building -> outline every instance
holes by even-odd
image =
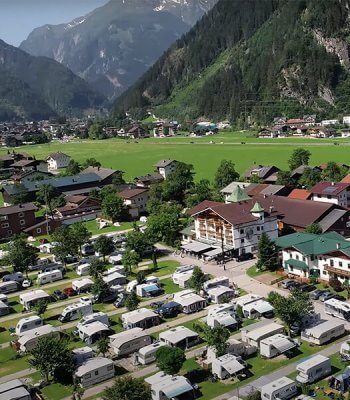
[[[149,133],[148,130],[142,127],[138,126],[135,126],[131,128],[126,132],[126,136],[132,139],[141,139],[149,137]]]
[[[274,166],[273,166],[254,165],[249,168],[243,173],[243,178],[249,182],[252,178],[256,178],[260,180],[265,183],[275,183],[277,180],[277,174],[280,170],[278,167]]]
[[[164,179],[163,175],[159,174],[160,173],[157,173],[153,174],[149,174],[142,176],[136,177],[135,176],[134,181],[137,187],[148,188],[153,184],[161,183]]]
[[[262,232],[264,232],[272,239],[277,238],[278,234],[277,223],[277,213],[274,208],[269,206],[263,208],[258,201],[251,200],[234,203],[225,204],[217,202],[205,201],[191,209],[189,213],[194,220],[196,241],[184,246],[187,250],[204,256],[214,249],[216,249],[218,255],[222,253],[222,243],[224,247],[224,252],[230,252],[237,255],[252,252],[256,252],[259,239]],[[203,248],[190,246],[199,242],[203,243]]]
[[[314,115],[304,115],[303,118],[304,124],[307,126],[312,126],[316,124],[316,117],[318,116]]]
[[[19,204],[21,205],[5,207],[0,207],[0,237],[2,238],[9,237],[13,235],[21,232],[25,229],[31,226],[35,225],[36,221],[35,212],[38,208],[32,203]]]
[[[350,241],[345,240],[343,237],[335,232],[331,232],[318,235],[307,233],[296,233],[281,237],[275,240],[276,245],[280,248],[282,259],[282,266],[287,274],[303,278],[309,278],[311,275],[319,277],[321,280],[328,281],[332,278],[338,278],[341,282],[350,277]]]
[[[336,119],[333,119],[329,120],[322,120],[321,123],[322,126],[326,126],[339,125],[340,121]]]
[[[47,179],[49,178],[51,174],[46,172],[34,170],[23,171],[21,170],[22,171],[17,171],[12,175],[8,178],[15,183],[22,183],[30,181],[34,181],[43,179]]]
[[[155,168],[157,173],[163,176],[164,180],[165,178],[166,180],[170,173],[174,171],[177,162],[176,160],[164,159],[166,160],[161,160],[154,165]]]
[[[331,203],[347,208],[350,204],[350,184],[343,182],[338,183],[330,182],[319,182],[310,189],[311,195],[311,200],[315,201]]]
[[[159,121],[154,124],[153,133],[154,137],[162,137],[175,136],[177,132],[178,128],[178,124],[174,122],[167,122]]]
[[[147,210],[148,193],[148,189],[144,188],[133,188],[129,189],[126,189],[118,193],[118,196],[122,198],[126,207],[131,218],[136,219],[142,214],[146,212]]]
[[[305,189],[294,189],[289,193],[288,197],[291,199],[308,200],[311,198],[311,192]]]
[[[71,218],[71,217],[75,218],[80,216],[82,217],[90,214],[94,217],[96,217],[97,213],[101,211],[101,204],[99,200],[90,198],[90,197],[82,195],[70,195],[66,197],[66,205],[55,209],[55,218],[64,219]]]
[[[61,152],[55,152],[57,153],[52,153],[48,155],[47,159],[46,159],[49,172],[56,171],[61,168],[65,168],[68,166],[71,159],[70,156],[67,155]]]
[[[145,378],[145,382],[151,385],[152,400],[164,400],[181,399],[185,399],[190,400],[195,399],[195,392],[189,380],[183,376],[179,375],[173,376],[167,375],[161,371],[147,378]]]
[[[242,193],[243,191],[243,195],[246,194],[245,191],[245,189],[251,185],[250,182],[232,182],[220,191],[223,195],[225,198],[225,203],[234,192],[237,193],[237,189],[238,187],[242,190],[238,193]]]
[[[99,177],[99,182],[104,186],[106,185],[113,184],[113,181],[114,177],[121,177],[119,176],[123,174],[123,171],[111,169],[110,168],[96,167],[90,166],[80,172],[80,175],[89,174],[94,174]]]

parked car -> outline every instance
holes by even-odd
[[[65,257],[64,260],[66,264],[72,264],[78,262],[78,258],[75,256],[73,256],[69,255]]]
[[[295,290],[299,290],[301,285],[303,284],[297,281],[295,281],[294,284],[289,286],[288,289],[290,291]]]
[[[336,294],[332,297],[335,299],[341,301],[346,301],[346,298],[344,296],[337,294]]]
[[[66,293],[65,293],[60,290],[56,290],[52,293],[52,297],[56,300],[63,300],[67,298],[68,297]]]
[[[313,285],[305,283],[302,283],[299,287],[298,289],[302,291],[303,292],[310,292],[316,289],[317,288]]]
[[[32,285],[32,281],[29,279],[27,279],[23,281],[22,284],[22,288],[28,288]]]
[[[282,288],[289,289],[289,287],[294,285],[296,281],[295,281],[291,279],[287,279],[281,282],[281,284]]]
[[[77,292],[71,287],[66,288],[64,289],[64,293],[69,297],[76,296],[77,294]]]
[[[332,292],[328,291],[327,291],[319,297],[319,299],[322,303],[323,302],[330,299],[335,297],[336,294]]]
[[[254,257],[252,253],[246,253],[242,254],[236,257],[235,259],[238,263],[239,262],[250,260],[255,258]]]
[[[328,292],[327,290],[323,289],[318,289],[314,290],[311,294],[310,292],[310,298],[313,300],[317,300],[319,299],[321,295],[326,294],[324,293]]]
[[[152,302],[150,305],[152,308],[157,309],[161,307],[164,303],[165,302],[157,301],[156,302]]]

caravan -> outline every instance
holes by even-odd
[[[87,278],[84,278],[80,279],[72,281],[72,288],[79,294],[89,292],[93,284],[93,282],[91,279]]]
[[[38,301],[43,300],[49,302],[51,298],[49,294],[47,294],[44,290],[38,289],[39,290],[35,290],[28,292],[24,293],[19,296],[20,302],[27,311],[30,311],[31,309]]]
[[[51,325],[47,324],[48,325],[43,325],[25,332],[23,334],[18,340],[15,344],[19,352],[24,352],[32,350],[37,344],[40,338],[46,336],[51,335],[58,338],[60,337],[60,331],[56,328]]]
[[[65,308],[64,309],[61,314],[58,318],[59,321],[63,323],[64,322],[72,321],[93,313],[92,304],[87,302],[84,302],[80,301],[80,302],[70,305]]]
[[[137,360],[140,364],[145,365],[149,364],[155,361],[156,359],[156,353],[158,349],[167,345],[163,342],[158,341],[147,346],[143,347],[138,351],[137,356]]]
[[[10,307],[9,309],[8,299],[6,295],[4,294],[0,294],[0,316],[6,315],[10,313]]]
[[[119,333],[109,336],[111,349],[117,357],[121,358],[130,354],[136,352],[143,347],[150,345],[152,343],[152,339],[150,335],[143,331],[142,328],[134,328],[123,332]]]
[[[2,279],[3,282],[9,282],[14,281],[18,283],[18,284],[22,284],[25,278],[21,272],[15,272],[11,274],[4,275]]]
[[[76,266],[76,271],[77,275],[81,276],[85,275],[89,275],[90,264],[89,263],[85,263]]]
[[[23,318],[19,320],[17,324],[15,329],[15,333],[17,336],[21,336],[24,332],[34,329],[43,325],[43,319],[38,316],[28,316],[30,317]]]
[[[39,273],[37,279],[37,283],[41,285],[48,283],[64,279],[63,278],[62,270],[56,269],[55,270],[47,272]]]
[[[203,290],[207,292],[210,289],[214,288],[218,286],[224,286],[229,287],[230,285],[229,278],[225,276],[220,276],[222,277],[217,277],[207,281],[203,284]]]
[[[121,315],[122,324],[124,329],[130,329],[138,327],[141,328],[146,329],[160,324],[160,317],[154,312],[148,309],[144,308],[140,308],[133,311],[128,312]]]
[[[285,335],[281,334],[277,334],[261,340],[260,345],[260,352],[261,356],[269,359],[285,353],[289,352],[293,350],[297,347],[297,342]]]
[[[6,282],[1,282],[0,285],[0,294],[6,294],[17,291],[18,289],[18,283],[15,281],[8,281]]]
[[[74,374],[74,381],[80,385],[81,387],[86,388],[114,377],[115,371],[114,365],[113,361],[107,358],[99,357],[94,357],[86,360],[80,365],[79,365]]]
[[[264,385],[261,389],[261,399],[264,400],[278,399],[281,400],[287,400],[296,396],[298,392],[298,389],[294,381],[287,377],[283,377]]]
[[[92,323],[97,321],[102,323],[107,326],[111,326],[110,325],[109,319],[107,314],[102,312],[96,312],[88,315],[86,315],[78,322],[77,327],[78,330],[81,326],[84,326]]]
[[[99,321],[95,321],[84,325],[81,325],[77,326],[77,331],[79,338],[87,344],[90,345],[94,344],[96,341],[101,339],[107,337],[110,332],[110,328],[106,325]]]
[[[322,345],[330,341],[343,335],[345,331],[344,323],[338,322],[334,320],[328,320],[322,322],[315,326],[306,329],[301,332],[301,340],[303,340],[316,345]]]
[[[296,380],[301,383],[312,383],[321,379],[331,374],[331,364],[330,359],[320,354],[312,356],[297,365],[296,369],[298,373]]]

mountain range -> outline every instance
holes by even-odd
[[[86,82],[60,63],[45,57],[34,57],[19,49],[0,40],[0,120],[25,119],[44,119],[61,115],[73,116],[103,107],[106,102],[106,98],[92,90]]]
[[[162,54],[168,47],[190,29],[203,14],[210,10],[217,0],[112,0],[105,5],[82,17],[76,19],[67,24],[55,25],[46,25],[36,29],[21,43],[20,48],[34,56],[44,56],[54,59],[70,69],[80,77],[84,79],[96,90],[111,99],[119,95],[139,78]]]
[[[130,88],[115,101],[113,112],[117,118],[127,111],[140,118],[151,110],[158,116],[190,121],[201,118],[240,120],[263,123],[270,122],[273,116],[284,115],[298,116],[310,113],[331,117],[343,113],[349,113],[350,63],[349,48],[350,26],[350,0],[221,0],[187,33],[168,49],[152,67]]]

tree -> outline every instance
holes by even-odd
[[[140,231],[132,231],[128,233],[126,241],[126,249],[135,251],[141,255],[145,254],[148,249],[152,246],[154,245],[154,241],[148,233],[144,233]]]
[[[186,360],[185,354],[183,350],[177,347],[171,347],[165,346],[158,349],[156,353],[156,364],[159,369],[167,374],[172,375],[178,374]]]
[[[42,317],[45,313],[47,309],[48,304],[47,301],[43,300],[39,300],[32,308],[35,313],[40,317],[42,318]]]
[[[108,352],[109,348],[109,340],[106,338],[102,338],[98,340],[96,344],[98,352],[99,353],[101,353],[105,358],[105,354]]]
[[[94,246],[95,250],[102,255],[104,263],[107,255],[112,253],[114,251],[115,247],[114,243],[112,238],[104,235],[100,235],[96,240]]]
[[[188,283],[189,287],[193,289],[198,293],[203,289],[203,285],[204,283],[207,279],[206,274],[204,274],[202,270],[197,266],[196,266],[193,271],[193,273]]]
[[[96,259],[90,263],[89,270],[89,275],[90,275],[95,279],[103,274],[103,273],[107,268],[106,264],[100,260]]]
[[[143,271],[138,271],[136,275],[136,278],[137,284],[141,284],[144,283],[145,279],[145,272]]]
[[[94,281],[94,282],[91,288],[91,293],[95,296],[99,296],[103,298],[105,294],[107,294],[109,290],[108,284],[103,281],[102,277],[98,276]]]
[[[309,150],[306,150],[302,148],[296,148],[298,149],[294,149],[292,154],[288,161],[289,165],[289,167],[291,171],[298,167],[302,165],[308,165],[311,154]]]
[[[297,324],[299,325],[304,317],[314,312],[313,304],[309,297],[308,293],[305,293],[298,290],[293,290],[291,294],[287,297],[283,296],[276,292],[270,292],[268,296],[268,300],[274,308],[276,314],[285,324],[289,332],[292,325]]]
[[[228,160],[222,160],[215,174],[214,180],[214,184],[217,190],[221,190],[222,189],[232,182],[238,180],[239,178],[239,174],[237,173],[235,169],[235,165],[232,161]]]
[[[262,270],[266,270],[274,271],[277,266],[277,253],[275,248],[274,243],[268,236],[264,231],[260,237],[258,244],[258,251],[257,258],[258,260],[256,265],[257,269]]]
[[[102,399],[105,400],[152,400],[151,387],[145,383],[143,379],[136,379],[129,376],[121,377],[116,379],[114,384],[103,392]]]
[[[276,184],[278,185],[282,185],[290,187],[294,187],[296,184],[295,180],[291,177],[291,175],[290,171],[279,171],[277,174],[277,179]]]
[[[122,259],[122,263],[123,265],[130,274],[132,270],[132,267],[136,267],[141,260],[141,258],[139,254],[136,251],[132,250],[128,250],[123,254]]]
[[[123,172],[121,171],[116,171],[113,176],[112,179],[112,183],[114,186],[114,187],[118,188],[120,185],[125,184],[125,181],[123,177]]]
[[[81,172],[81,168],[79,164],[79,163],[72,159],[69,162],[68,166],[66,167],[65,174],[66,175],[70,176],[79,174],[80,170]]]
[[[12,265],[15,272],[20,272],[25,273],[28,278],[28,267],[31,265],[35,265],[37,258],[37,249],[27,243],[25,237],[21,235],[14,237],[14,240],[7,245],[7,250],[8,252],[6,256],[3,260],[5,264]]]
[[[101,163],[94,158],[89,158],[87,159],[86,159],[82,166],[83,166],[84,169],[90,167],[90,166],[93,167],[101,167]]]
[[[78,245],[72,233],[71,227],[67,225],[63,225],[56,229],[52,234],[52,240],[56,243],[53,249],[53,252],[58,259],[65,263],[65,260],[68,255],[76,256],[79,252],[78,249]]]
[[[74,369],[73,355],[71,351],[68,347],[67,341],[51,335],[39,338],[37,344],[33,349],[29,351],[29,357],[28,362],[30,366],[40,371],[46,382],[49,381],[50,377],[54,377],[57,371],[61,370],[71,374]]]
[[[333,182],[339,182],[347,175],[348,169],[340,165],[333,161],[329,161],[326,168],[322,171],[321,175],[323,180]]]
[[[48,184],[42,184],[40,188],[36,194],[37,201],[40,203],[45,205],[49,211],[49,212],[52,217],[53,213],[53,210],[52,201],[56,198],[57,194],[56,190],[52,185]]]
[[[195,184],[190,193],[187,197],[186,199],[186,203],[187,207],[192,207],[200,203],[205,200],[214,200],[216,196],[215,195],[211,186],[209,180],[203,179],[201,180]]]
[[[318,234],[322,234],[323,232],[322,228],[321,227],[318,223],[313,223],[309,225],[308,225],[305,230],[306,233]]]
[[[307,168],[304,172],[302,176],[300,178],[298,182],[299,186],[303,187],[307,189],[311,188],[312,187],[322,180],[322,178],[320,170],[313,168]]]
[[[78,246],[79,252],[80,257],[81,255],[81,248],[83,244],[87,242],[90,238],[91,234],[84,224],[80,222],[79,222],[72,225],[71,226],[71,233],[77,246]]]
[[[113,194],[111,193],[105,196],[102,201],[101,208],[102,206],[102,211],[104,215],[106,218],[110,218],[114,223],[123,217],[125,213],[125,209],[124,204],[122,198],[118,197],[116,193],[114,192]]]
[[[161,184],[163,200],[166,201],[175,201],[184,204],[184,201],[186,193],[193,185],[193,165],[180,162],[176,162],[174,169],[169,175],[165,181]]]
[[[125,306],[129,312],[130,311],[136,310],[140,302],[140,300],[134,291],[133,291],[126,297],[125,302]]]
[[[219,357],[225,354],[227,346],[227,341],[230,336],[230,332],[228,329],[221,325],[211,328],[205,324],[203,331],[203,333],[208,346],[215,348],[216,356]]]
[[[246,396],[246,400],[261,400],[261,394],[259,390],[255,390],[253,387],[250,392],[249,391],[247,398]]]
[[[94,123],[89,127],[88,134],[90,139],[99,139],[103,134],[103,126],[101,123],[97,122],[95,123]]]

